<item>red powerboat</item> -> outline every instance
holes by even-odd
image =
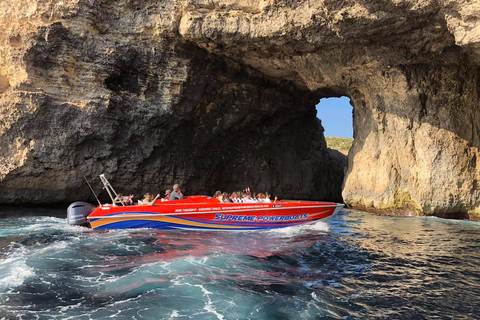
[[[82,202],[76,202],[71,204],[67,211],[68,220],[70,224],[84,225],[88,223],[93,229],[115,229],[138,228],[173,229],[204,230],[223,230],[227,231],[240,230],[257,230],[287,227],[311,223],[330,218],[344,207],[345,205],[331,202],[305,201],[287,201],[236,203],[224,203],[218,199],[207,196],[191,196],[184,199],[164,202],[157,200],[154,205],[147,205],[115,206],[111,204],[100,204],[96,207],[88,203]],[[113,201],[115,192],[104,176],[100,177]]]

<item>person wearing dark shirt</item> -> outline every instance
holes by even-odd
[[[178,184],[176,184],[173,186],[173,190],[170,195],[169,199],[170,201],[172,200],[183,199],[184,197],[182,192]]]

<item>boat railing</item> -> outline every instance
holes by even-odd
[[[115,199],[118,198],[118,195],[112,186],[104,175],[105,174],[102,174],[99,176],[104,186],[104,190],[105,188],[107,192],[112,201],[112,205],[115,206]],[[125,205],[122,200],[121,202],[122,206],[126,206]],[[112,196],[115,195],[115,197]]]

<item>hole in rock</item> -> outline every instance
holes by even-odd
[[[322,98],[316,107],[317,109],[317,117],[322,121],[322,125],[324,128],[324,135],[326,139],[328,147],[347,155],[350,148],[353,142],[353,108],[348,97],[343,96],[339,98]]]
[[[123,69],[117,74],[112,75],[105,80],[105,85],[106,83],[107,88],[115,92],[125,91],[137,94],[140,92],[140,87],[138,79],[139,75],[134,70],[128,69]]]

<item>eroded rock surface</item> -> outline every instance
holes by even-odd
[[[445,214],[451,212],[480,213],[479,169],[479,119],[480,7],[477,1],[379,1],[253,1],[141,1],[81,0],[47,1],[7,0],[0,3],[0,71],[0,202],[48,202],[69,201],[89,196],[82,177],[105,173],[118,188],[132,192],[163,189],[175,182],[181,182],[190,193],[204,193],[219,189],[232,190],[248,186],[259,191],[268,190],[282,197],[340,200],[343,181],[343,198],[347,204],[388,210],[402,209],[429,214]],[[354,106],[354,145],[350,151],[348,169],[345,177],[338,158],[326,149],[321,123],[315,119],[315,105],[321,97],[348,95]]]

